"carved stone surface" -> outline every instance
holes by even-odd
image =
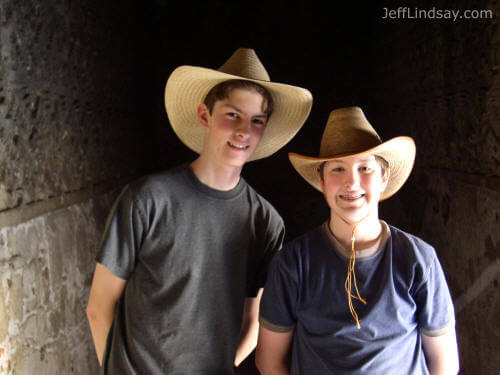
[[[124,26],[131,15],[126,3],[116,8],[91,2],[27,1],[20,3],[2,0],[0,4],[0,70],[0,205],[0,211],[22,206],[136,174],[146,155],[143,151],[146,142],[142,140],[135,95],[134,52],[128,44],[133,42],[133,34]]]
[[[43,215],[19,225],[0,229],[0,374],[98,374],[98,367],[85,313],[90,285],[95,264],[94,258],[103,228],[106,215],[117,192],[103,195],[79,204]]]

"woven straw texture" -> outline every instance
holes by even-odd
[[[203,147],[205,130],[198,122],[197,113],[197,106],[202,102],[211,88],[221,82],[233,79],[247,79],[255,82],[268,89],[274,99],[274,110],[269,120],[262,138],[258,146],[249,161],[268,157],[280,149],[294,137],[306,120],[310,112],[312,104],[312,95],[307,89],[279,83],[270,82],[268,74],[253,50],[249,49],[239,49],[232,55],[230,59],[217,70],[187,65],[179,67],[173,71],[167,82],[165,90],[165,105],[170,123],[175,133],[184,144],[195,152],[200,153]]]

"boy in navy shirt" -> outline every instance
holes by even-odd
[[[332,111],[323,134],[319,158],[290,153],[290,162],[305,180],[323,193],[330,210],[330,219],[321,226],[287,244],[272,260],[260,307],[260,329],[256,357],[257,366],[263,375],[379,374],[456,374],[459,366],[453,305],[443,271],[432,247],[420,239],[380,220],[378,216],[378,202],[395,194],[408,178],[414,164],[415,146],[410,137],[397,137],[383,143],[358,106]]]

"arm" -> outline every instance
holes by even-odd
[[[290,374],[288,362],[290,348],[294,332],[293,330],[286,332],[275,332],[267,329],[261,325],[259,331],[259,335],[256,353],[256,365],[262,375],[288,375]]]
[[[453,329],[442,335],[434,337],[428,336],[421,334],[424,352],[429,370],[431,375],[456,375],[459,370],[459,363],[458,350],[455,330]]]
[[[242,324],[239,339],[238,346],[234,363],[235,366],[239,366],[254,349],[257,343],[258,329],[258,316],[260,300],[261,298],[263,289],[260,289],[256,297],[254,298],[247,298],[245,301]]]
[[[101,366],[105,349],[107,337],[114,317],[116,304],[122,294],[125,287],[126,281],[114,275],[105,267],[99,263],[97,263],[90,292],[89,300],[86,311],[98,359]]]

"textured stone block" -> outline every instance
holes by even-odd
[[[84,374],[97,373],[97,362],[85,313],[91,278],[95,265],[94,258],[103,228],[104,217],[98,219],[94,216],[96,212],[108,212],[103,206],[111,203],[115,192],[40,216],[25,223],[0,229],[0,252],[11,256],[0,259],[0,353],[0,372],[8,374],[13,370],[20,373],[31,373],[35,368],[39,374],[61,374],[65,373]]]
[[[44,2],[26,1],[13,6],[11,1],[0,0],[0,11],[4,20],[0,24],[1,32],[0,65],[5,73],[0,80],[0,132],[1,138],[0,167],[0,211],[33,203],[127,177],[138,175],[147,153],[141,140],[145,135],[140,128],[139,114],[135,99],[136,73],[132,63],[123,64],[122,61],[132,62],[135,57],[126,44],[132,37],[127,23],[132,14],[127,12],[129,4],[125,1],[118,8],[91,2],[48,1]],[[111,23],[105,18],[112,14],[117,17]]]

